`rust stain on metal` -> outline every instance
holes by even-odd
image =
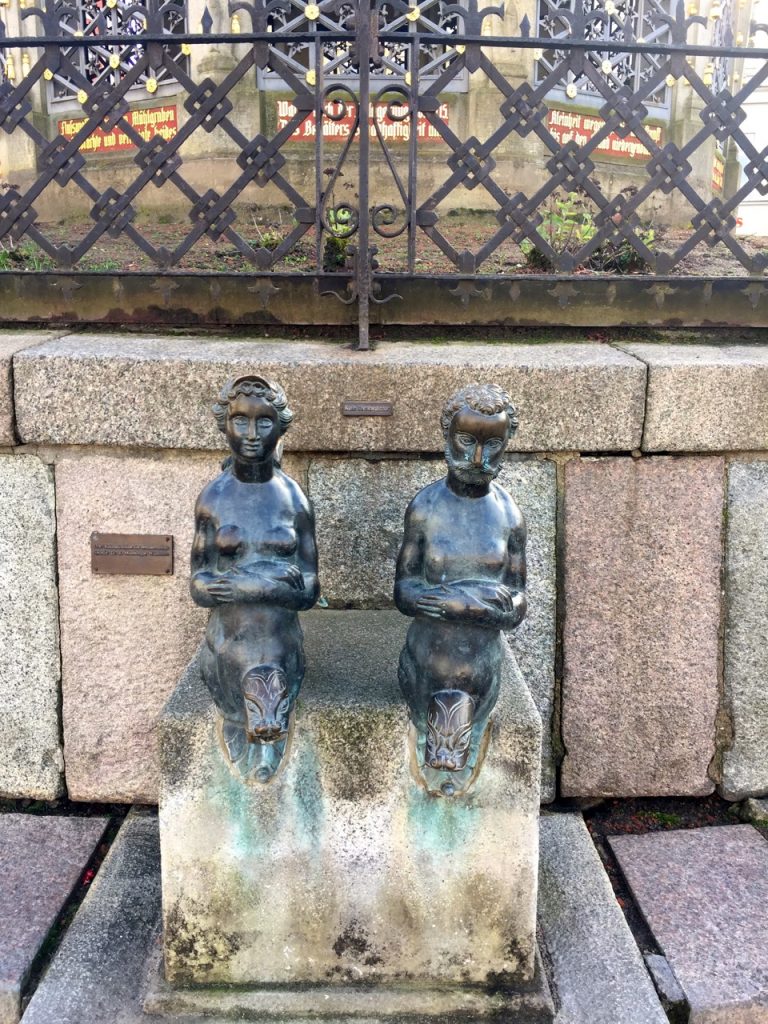
[[[93,574],[106,575],[110,574],[131,575],[173,575],[173,535],[137,534],[119,534],[93,532],[91,536],[91,568]]]

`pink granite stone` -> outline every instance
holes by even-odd
[[[194,604],[189,594],[189,561],[194,525],[194,506],[198,493],[220,470],[221,455],[166,454],[146,457],[121,455],[64,455],[56,466],[64,750],[68,791],[74,800],[156,802],[159,777],[156,719],[204,635],[207,612]],[[170,534],[174,536],[174,571],[172,576],[97,576],[91,573],[90,536],[92,532]],[[296,475],[298,463],[290,457],[283,468]]]
[[[750,825],[739,825],[610,838],[610,844],[646,920],[682,988],[691,1009],[690,1024],[765,1024],[768,1020],[768,919],[764,910],[768,904],[768,842]]]
[[[21,1017],[21,998],[36,956],[78,882],[106,828],[109,819],[101,818],[42,816],[8,813],[0,815],[0,985],[0,1023],[13,1024]]]
[[[562,770],[562,794],[570,796],[704,795],[714,790],[708,770],[714,754],[718,694],[721,545],[725,466],[719,457],[659,457],[638,459],[614,458],[572,460],[566,467],[565,534],[565,651],[562,722],[566,755]]]

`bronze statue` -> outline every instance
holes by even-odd
[[[449,796],[466,789],[481,761],[490,714],[498,698],[504,649],[502,631],[517,627],[526,613],[525,519],[513,500],[494,480],[500,471],[506,446],[519,421],[508,394],[497,386],[472,384],[458,391],[446,404],[441,417],[448,476],[423,488],[409,504],[405,517],[404,537],[396,565],[395,602],[400,612],[413,618],[399,662],[399,679],[415,731],[414,752],[419,772],[428,789]]]
[[[202,656],[202,674],[221,716],[221,737],[230,760],[247,779],[267,782],[272,778],[284,754],[292,711],[304,674],[303,636],[297,613],[314,605],[319,593],[313,510],[299,486],[280,470],[278,453],[282,436],[293,419],[282,387],[250,373],[226,383],[213,410],[218,426],[225,433],[232,455],[223,463],[223,472],[202,491],[196,503],[192,561],[191,594],[197,604],[211,609]]]

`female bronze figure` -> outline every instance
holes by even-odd
[[[517,506],[505,490],[493,481],[500,471],[508,441],[517,426],[517,415],[508,395],[499,386],[473,384],[458,391],[444,406],[441,423],[446,443],[447,476],[423,488],[410,503],[405,516],[404,538],[397,561],[395,599],[399,611],[413,618],[399,662],[399,679],[416,733],[415,756],[428,788],[450,795],[466,787],[478,763],[489,717],[498,697],[504,648],[502,631],[517,627],[526,613],[525,522]]]
[[[313,509],[298,485],[279,469],[278,446],[293,417],[281,386],[251,373],[226,383],[213,410],[219,428],[225,433],[232,455],[223,464],[223,472],[202,491],[195,506],[196,527],[191,560],[191,594],[197,604],[211,609],[202,656],[202,675],[221,714],[221,736],[229,758],[246,778],[264,782],[271,780],[284,754],[290,717],[304,674],[303,639],[297,613],[314,605],[319,593]]]

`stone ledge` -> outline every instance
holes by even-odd
[[[645,362],[648,368],[648,400],[642,446],[645,451],[689,451],[764,450],[768,447],[768,345],[680,345],[647,343],[620,345],[621,350]]]
[[[0,330],[0,445],[15,446],[13,395],[12,361],[15,354],[25,348],[39,345],[44,342],[58,337],[62,332],[50,331],[14,331]]]
[[[331,342],[231,341],[220,338],[73,334],[20,353],[14,360],[16,412],[19,433],[25,442],[84,445],[93,444],[185,449],[221,449],[222,442],[209,408],[222,383],[232,374],[255,370],[277,379],[285,388],[297,416],[285,444],[294,451],[442,451],[439,415],[443,402],[455,389],[476,379],[505,385],[518,405],[521,426],[512,446],[516,451],[627,451],[640,446],[647,370],[640,361],[618,349],[591,343],[513,344],[383,342],[375,352],[360,353]],[[394,402],[392,417],[343,417],[339,406],[342,400]]]

